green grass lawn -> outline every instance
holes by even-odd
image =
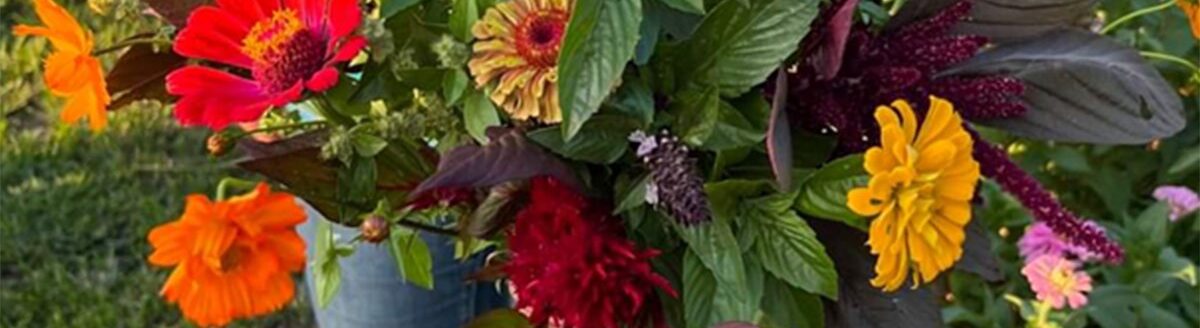
[[[145,260],[151,249],[145,237],[150,229],[179,215],[187,193],[211,193],[221,176],[238,172],[226,159],[211,159],[204,152],[204,130],[184,130],[175,125],[166,111],[159,109],[127,109],[116,114],[106,132],[94,135],[84,129],[60,128],[7,128],[0,144],[0,264],[0,327],[122,327],[189,326],[175,307],[161,299],[157,293],[169,270],[150,266]],[[254,321],[242,322],[240,326],[272,326],[295,327],[312,326],[306,297],[302,292],[288,309]]]

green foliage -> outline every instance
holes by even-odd
[[[416,231],[397,227],[391,232],[389,243],[389,249],[396,261],[399,271],[405,280],[417,286],[427,289],[434,289],[433,264],[429,247],[423,238],[418,235]]]
[[[580,1],[575,7],[561,44],[558,73],[559,97],[563,116],[562,132],[564,140],[572,140],[586,122],[599,108],[604,99],[615,89],[626,63],[632,58],[638,37],[638,28],[642,18],[641,0],[612,0],[608,1]]]
[[[819,218],[837,221],[865,231],[867,226],[866,218],[862,217],[850,210],[847,206],[847,195],[851,189],[867,186],[869,178],[863,168],[863,157],[859,155],[852,155],[832,161],[812,174],[800,187],[799,197],[796,203],[796,209],[807,215]]]

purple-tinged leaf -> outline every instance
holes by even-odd
[[[892,293],[886,293],[875,287],[871,286],[869,282],[875,275],[874,271],[875,259],[866,246],[867,235],[848,226],[823,220],[810,220],[809,222],[832,259],[838,272],[839,284],[839,297],[835,304],[826,303],[826,327],[871,327],[882,326],[900,328],[940,327],[944,325],[941,314],[941,310],[933,293],[928,285],[915,289],[904,287]]]
[[[214,1],[211,0],[143,0],[150,8],[153,12],[169,23],[177,27],[181,27],[185,25],[189,16],[194,9],[200,6],[210,4]]]
[[[452,150],[441,158],[435,173],[420,184],[409,197],[414,198],[434,189],[447,188],[483,188],[514,180],[522,180],[540,176],[551,176],[581,191],[581,185],[570,169],[560,160],[529,141],[519,130],[507,130],[492,128],[487,131],[492,140],[487,146],[465,145]]]
[[[1029,108],[1023,116],[1007,119],[981,120],[977,123],[998,127],[1021,136],[1049,140],[1106,144],[1138,144],[1173,135],[1184,127],[1186,122],[1180,98],[1157,70],[1147,64],[1137,51],[1117,43],[1106,37],[1074,29],[1060,29],[1032,39],[1003,44],[985,51],[968,61],[944,71],[939,76],[1005,75],[1020,79],[1026,88],[1021,100]]]
[[[156,51],[154,46],[149,44],[137,44],[130,47],[117,61],[106,77],[107,92],[118,97],[109,105],[110,110],[119,109],[135,101],[145,99],[152,99],[165,101],[173,98],[166,92],[165,76],[175,69],[183,67],[186,63],[186,58],[176,54],[168,46]],[[133,38],[144,37],[149,35],[140,35]]]
[[[336,167],[320,158],[320,148],[327,138],[327,134],[323,132],[314,132],[272,143],[257,142],[251,138],[243,138],[239,143],[239,148],[246,157],[236,164],[245,170],[261,174],[285,186],[287,190],[308,202],[323,215],[329,218],[336,218],[338,213],[337,196],[337,176]]]
[[[822,43],[817,51],[815,67],[820,78],[827,80],[836,77],[841,67],[846,44],[849,33],[854,22],[854,14],[859,0],[846,0],[841,2],[839,7],[830,18],[823,30]]]
[[[993,41],[1003,43],[1028,38],[1066,26],[1086,25],[1091,20],[1097,0],[972,0],[971,20],[963,21],[954,28],[955,33],[987,36]]]
[[[963,245],[963,254],[959,261],[954,266],[955,269],[975,274],[989,282],[996,282],[1002,280],[1004,277],[999,265],[999,260],[992,248],[992,242],[985,227],[981,221],[983,218],[979,217],[977,210],[977,215],[966,225],[966,239]]]
[[[790,191],[792,187],[792,175],[793,153],[790,123],[787,116],[788,77],[786,73],[782,68],[776,72],[776,80],[766,139],[766,146],[771,167],[776,179],[777,188],[784,192]]]

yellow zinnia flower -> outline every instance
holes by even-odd
[[[848,207],[861,216],[877,216],[870,225],[868,244],[878,259],[875,267],[876,277],[870,283],[887,291],[894,291],[908,279],[910,268],[916,271],[912,274],[914,286],[930,282],[941,272],[949,268],[960,258],[965,237],[964,228],[971,218],[970,202],[980,176],[979,165],[972,157],[972,138],[963,128],[961,119],[947,100],[930,96],[930,108],[922,125],[918,123],[917,117],[907,101],[901,100],[877,108],[875,118],[881,128],[881,145],[869,149],[865,154],[864,167],[871,176],[868,186],[851,190],[848,194]]]
[[[54,51],[44,62],[44,81],[48,89],[57,96],[68,98],[66,104],[61,113],[61,119],[68,123],[74,123],[87,114],[91,130],[101,130],[107,123],[105,107],[112,101],[107,91],[103,72],[99,61],[91,55],[93,48],[92,35],[86,30],[62,7],[51,0],[38,0],[34,2],[36,14],[45,26],[16,25],[13,34],[20,36],[34,35],[48,38],[53,46]]]
[[[491,94],[491,100],[499,105],[515,119],[536,119],[548,123],[561,122],[561,116],[556,83],[557,77],[557,59],[562,38],[569,18],[573,0],[513,0],[493,6],[473,27],[472,33],[478,40],[474,45],[473,55],[468,65],[477,85],[481,88],[495,80],[500,80]]]

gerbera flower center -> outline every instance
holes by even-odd
[[[327,39],[305,28],[295,11],[290,9],[283,9],[275,12],[270,17],[257,22],[243,40],[242,52],[254,61],[253,77],[270,92],[274,93],[289,89],[310,76],[320,69],[325,60]]]
[[[527,16],[517,27],[516,36],[516,47],[519,54],[529,62],[537,66],[548,67],[555,66],[568,15],[561,11],[548,11]]]

